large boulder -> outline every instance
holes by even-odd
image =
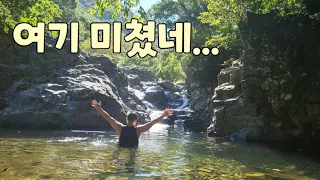
[[[210,124],[212,120],[213,114],[213,109],[211,101],[212,95],[214,90],[210,87],[206,88],[201,87],[199,84],[193,83],[189,83],[187,84],[188,90],[188,92],[190,96],[190,111],[192,118],[187,118],[187,119],[184,123],[184,128],[190,130],[203,132]]]
[[[241,61],[237,60],[232,63],[232,71],[230,73],[230,84],[232,84],[236,86],[242,85],[241,84],[242,77],[243,71],[243,65]]]
[[[23,48],[18,46],[9,38],[5,36],[1,36],[0,48],[1,58],[0,56],[1,80],[0,97],[0,127],[5,128],[39,128],[62,129],[104,129],[110,127],[108,123],[101,117],[97,111],[90,106],[91,100],[96,99],[102,101],[102,107],[112,116],[121,122],[125,122],[126,113],[131,110],[130,108],[142,104],[136,98],[129,96],[127,87],[128,81],[126,77],[111,60],[103,56],[89,56],[85,53],[71,54],[65,46],[62,50],[57,50],[47,45],[45,54],[37,54],[34,46],[27,47]],[[137,109],[143,122],[149,119],[147,114],[143,107]],[[124,104],[130,102],[130,107]]]
[[[221,85],[227,83],[234,85],[238,85],[237,86],[241,84],[243,69],[243,65],[241,61],[239,60],[237,60],[232,63],[232,66],[224,69],[222,69],[217,78],[218,80],[218,85]]]
[[[213,111],[213,115],[211,123],[207,130],[208,136],[228,136],[248,126],[248,122],[254,119],[255,115],[251,116],[249,112],[245,112],[249,110],[243,106],[242,98],[240,98],[242,91],[241,85],[243,65],[240,60],[232,62],[232,66],[221,70],[220,74],[218,76],[218,85],[215,89],[214,95],[211,100]],[[245,113],[245,116],[242,116],[242,113]],[[257,124],[253,123],[255,127]],[[243,136],[240,137],[244,138]]]
[[[166,108],[167,103],[167,99],[164,90],[159,86],[147,86],[145,90],[145,100],[146,100],[151,103],[154,104],[155,107],[159,109],[163,109]]]
[[[127,75],[135,75],[139,76],[140,80],[146,82],[151,82],[156,81],[156,76],[150,71],[146,68],[142,67],[134,67],[124,66],[120,68],[122,69],[121,70]]]
[[[158,81],[158,84],[163,88],[169,91],[175,92],[179,90],[179,88],[173,83],[170,81],[167,80],[163,81]]]
[[[275,12],[264,15],[260,15],[248,12],[248,23],[239,25],[245,45],[243,80],[243,95],[246,101],[257,105],[253,107],[260,115],[264,122],[262,130],[263,134],[262,139],[275,139],[274,134],[279,133],[277,141],[281,141],[294,139],[298,141],[304,141],[306,147],[312,144],[320,144],[316,139],[320,139],[319,123],[320,109],[315,106],[312,113],[307,111],[309,107],[314,105],[319,99],[320,85],[318,80],[320,76],[318,72],[320,65],[316,59],[319,59],[319,37],[317,36],[319,29],[319,23],[313,26],[309,25],[311,20],[306,17],[297,17],[293,16],[285,20]],[[284,32],[291,36],[283,36]],[[254,22],[264,22],[262,23],[252,23]],[[289,137],[288,139],[283,137]]]
[[[162,109],[161,110],[167,107],[168,99],[165,92],[165,88],[160,84],[156,82],[156,77],[152,72],[147,69],[143,67],[131,67],[125,66],[120,68],[127,76],[128,77],[129,87],[135,96],[136,96],[141,100],[147,103],[148,107],[148,108],[153,109]]]
[[[140,86],[141,80],[139,76],[138,75],[130,74],[126,77],[128,77],[128,81],[129,85],[135,87],[136,86]]]
[[[51,73],[50,78],[42,77],[42,80],[29,78],[24,78],[17,82],[13,83],[11,87],[4,93],[4,98],[6,102],[6,106],[1,112],[1,123],[2,127],[19,128],[29,128],[84,129],[102,129],[108,127],[108,124],[104,122],[94,109],[89,106],[92,99],[97,99],[103,102],[103,108],[108,111],[111,115],[120,121],[124,122],[125,114],[129,109],[124,105],[120,98],[114,85],[108,77],[103,71],[87,65],[79,65],[73,68],[57,70]]]
[[[234,68],[228,68],[223,70],[218,77],[219,85],[227,83],[231,85],[240,86],[242,91],[239,97],[232,97],[228,103],[226,99],[231,93],[223,93],[226,89],[218,86],[217,95],[213,100],[213,105],[215,109],[215,114],[211,125],[208,129],[208,134],[212,136],[227,136],[235,140],[277,141],[277,142],[290,141],[294,141],[299,148],[304,147],[320,146],[318,139],[320,139],[320,108],[318,105],[320,101],[320,82],[319,84],[320,75],[318,70],[320,67],[319,59],[320,45],[320,39],[318,35],[320,24],[305,16],[293,16],[283,19],[277,12],[261,15],[248,12],[247,17],[247,21],[239,24],[241,34],[244,42],[245,52],[242,60],[243,66],[242,71],[233,71]]]
[[[241,87],[239,86],[238,86],[231,84],[226,83],[224,84],[223,84],[215,88],[216,97],[214,97],[214,99],[216,98],[220,100],[224,100],[235,97],[239,95],[240,95],[241,91]]]

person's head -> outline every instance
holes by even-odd
[[[126,120],[127,125],[136,126],[137,124],[138,116],[135,112],[132,112],[128,113]]]

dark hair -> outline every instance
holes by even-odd
[[[138,119],[138,115],[134,112],[129,112],[131,113],[128,113],[127,117],[129,122],[133,122],[133,121]]]

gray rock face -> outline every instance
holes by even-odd
[[[179,90],[179,88],[173,83],[167,80],[165,81],[159,81],[158,84],[163,88],[170,91],[175,92]]]
[[[193,120],[190,112],[187,107],[189,106],[189,102],[186,96],[185,85],[184,83],[179,84],[175,84],[169,81],[165,81],[157,82],[156,80],[157,78],[148,70],[144,68],[136,67],[120,67],[128,78],[129,84],[129,94],[131,94],[138,99],[136,101],[138,105],[131,107],[145,110],[152,113],[152,111],[161,111],[166,108],[170,108],[174,109],[174,115],[162,121],[162,123],[172,124],[177,123],[183,123],[183,121],[187,128],[188,124],[192,124]],[[131,109],[130,103],[125,102]]]
[[[218,76],[218,85],[223,85],[221,84],[228,83],[234,85],[239,85],[241,84],[241,80],[243,71],[243,66],[239,60],[233,62],[231,67],[227,68],[221,70],[220,74]]]
[[[214,115],[212,122],[208,130],[208,136],[227,136],[234,140],[255,141],[274,141],[278,142],[289,141],[293,141],[301,147],[319,146],[320,130],[320,107],[319,105],[320,95],[319,72],[319,62],[315,59],[319,59],[319,41],[314,39],[319,30],[309,25],[296,26],[304,17],[291,17],[288,19],[283,19],[277,15],[273,14],[259,15],[248,12],[248,22],[240,24],[240,28],[245,47],[245,52],[242,62],[244,66],[237,62],[230,68],[222,70],[218,77],[219,85],[216,89],[216,93],[213,99]],[[241,88],[230,88],[230,85],[237,86]],[[284,32],[291,35],[283,37]]]
[[[170,119],[164,122],[172,123],[176,120],[190,120],[190,113],[183,110],[188,106],[188,102],[183,92],[179,90],[184,88],[184,84],[176,85],[170,82],[166,81],[167,89],[157,83],[157,79],[154,74],[145,68],[137,67],[124,67],[118,68],[116,64],[106,57],[102,56],[93,56],[80,52],[76,54],[69,53],[71,43],[67,41],[62,50],[57,50],[54,48],[55,40],[50,39],[46,42],[54,46],[46,46],[46,52],[43,54],[37,54],[35,50],[35,46],[25,47],[21,47],[12,42],[12,39],[5,36],[1,36],[0,49],[0,78],[1,82],[0,87],[0,128],[27,128],[50,129],[82,129],[103,130],[110,127],[108,123],[101,117],[97,111],[90,106],[91,100],[96,99],[102,102],[102,107],[112,116],[125,124],[126,113],[132,110],[138,114],[139,123],[144,123],[150,120],[149,114],[153,110],[162,110],[167,107],[173,108],[177,108],[178,112]],[[169,86],[176,88],[177,92],[171,92]]]
[[[153,105],[148,107],[150,108],[161,109],[161,110],[167,107],[167,105],[168,101],[164,90],[161,86],[156,83],[156,78],[153,73],[148,70],[148,69],[140,67],[121,67],[121,70],[125,73],[128,78],[130,88],[132,89],[132,93],[137,95],[142,101],[147,101],[148,103],[146,104]]]
[[[212,98],[212,105],[214,109],[214,114],[211,125],[208,127],[207,131],[209,136],[231,136],[237,140],[255,140],[249,138],[257,138],[258,133],[260,130],[259,128],[263,125],[263,121],[259,117],[254,109],[251,107],[252,105],[244,102],[242,95],[242,90],[241,85],[243,65],[240,60],[236,60],[231,67],[222,70],[218,77],[219,86],[215,87],[215,94]],[[233,133],[237,132],[242,133],[238,135]]]
[[[286,20],[280,19],[276,14],[258,15],[248,12],[248,22],[258,21],[266,24],[256,24],[250,23],[245,26],[241,24],[241,32],[243,36],[245,44],[244,69],[243,76],[244,80],[242,84],[243,88],[243,95],[245,100],[256,105],[251,108],[257,111],[259,117],[264,123],[261,129],[262,134],[260,139],[264,140],[285,141],[289,141],[293,140],[306,146],[313,144],[319,144],[316,139],[320,138],[319,123],[320,111],[313,102],[319,100],[320,84],[314,80],[319,78],[319,73],[311,73],[317,71],[319,66],[314,59],[318,59],[319,55],[319,45],[312,34],[316,34],[319,30],[314,29],[308,25],[299,27],[296,26],[300,20],[294,18]],[[287,38],[276,38],[284,32],[291,35]],[[310,105],[315,107],[312,113],[307,110]],[[310,52],[309,49],[315,49]],[[296,40],[301,38],[302,41]]]
[[[249,100],[253,98],[248,98],[249,96],[245,96],[245,91],[250,91],[250,97],[259,98],[263,98],[263,96],[250,87],[246,87],[246,78],[243,78],[243,72],[244,66],[240,60],[238,60],[233,62],[232,66],[222,70],[218,77],[219,86],[215,87],[215,93],[212,99],[213,115],[211,124],[207,129],[208,136],[228,137],[232,140],[239,141],[258,141],[262,140],[277,141],[282,141],[287,138],[280,132],[279,128],[270,128],[265,122],[272,119],[272,117],[264,117],[262,113],[268,113],[267,109],[261,110],[259,109],[263,106],[268,106],[268,104],[258,103]]]
[[[90,106],[91,100],[96,99],[102,101],[102,107],[118,120],[124,122],[126,113],[134,107],[141,106],[141,102],[138,102],[136,97],[127,91],[128,80],[115,64],[106,57],[100,56],[89,56],[83,53],[75,54],[71,54],[64,50],[56,50],[47,46],[45,54],[29,53],[34,51],[33,46],[25,48],[20,47],[14,44],[11,39],[5,37],[1,37],[0,47],[0,58],[1,78],[0,101],[0,127],[5,128],[39,128],[62,129],[104,129],[109,127],[108,123],[104,121],[97,111]],[[144,122],[149,119],[145,109],[142,107],[137,110],[140,115],[140,122]],[[127,102],[130,107],[126,106]]]
[[[134,86],[140,86],[141,84],[140,85],[141,80],[139,76],[137,75],[129,74],[128,77],[128,81],[129,85]]]
[[[238,60],[233,62],[232,66],[221,70],[220,74],[218,76],[218,86],[215,88],[214,95],[211,99],[212,106],[213,110],[213,115],[210,126],[206,129],[209,136],[229,136],[247,126],[249,122],[251,122],[252,118],[246,119],[251,116],[247,113],[245,117],[241,117],[241,113],[248,111],[243,103],[243,98],[240,96],[242,92],[241,85],[242,76],[243,70],[243,65],[240,60]],[[245,138],[244,136],[240,136],[241,138]]]
[[[145,99],[150,102],[152,102],[155,106],[155,107],[159,109],[163,109],[166,108],[167,99],[164,90],[159,86],[148,86],[150,87],[146,87],[145,94]]]
[[[197,84],[188,84],[188,92],[190,97],[190,101],[191,117],[193,118],[187,118],[187,119],[184,123],[184,128],[187,129],[195,131],[199,131],[203,132],[210,124],[212,120],[213,114],[213,109],[212,104],[210,99],[212,98],[213,90],[214,89],[208,88],[202,88]]]
[[[263,125],[260,129],[262,133],[260,139],[265,140],[285,141],[292,140],[299,141],[307,146],[310,144],[320,144],[316,139],[320,138],[319,123],[320,111],[314,103],[319,100],[320,84],[315,79],[319,79],[319,74],[314,72],[319,70],[319,65],[315,59],[319,59],[319,48],[318,39],[314,40],[314,36],[319,31],[309,25],[296,26],[303,17],[291,17],[285,20],[280,17],[275,13],[264,15],[259,15],[252,13],[248,13],[248,23],[240,25],[241,32],[245,45],[245,52],[243,61],[244,65],[242,87],[244,100],[253,105],[252,108],[256,111],[260,121],[263,121]],[[307,108],[314,105],[312,114]],[[282,37],[284,32],[291,37]],[[252,22],[265,22],[256,24]]]
[[[146,68],[142,67],[132,67],[125,66],[121,67],[121,69],[124,73],[128,75],[130,74],[139,76],[140,80],[146,82],[152,82],[156,81],[156,79],[155,75]]]

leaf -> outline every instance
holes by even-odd
[[[96,10],[92,8],[89,8],[89,13],[92,15],[96,14]]]

